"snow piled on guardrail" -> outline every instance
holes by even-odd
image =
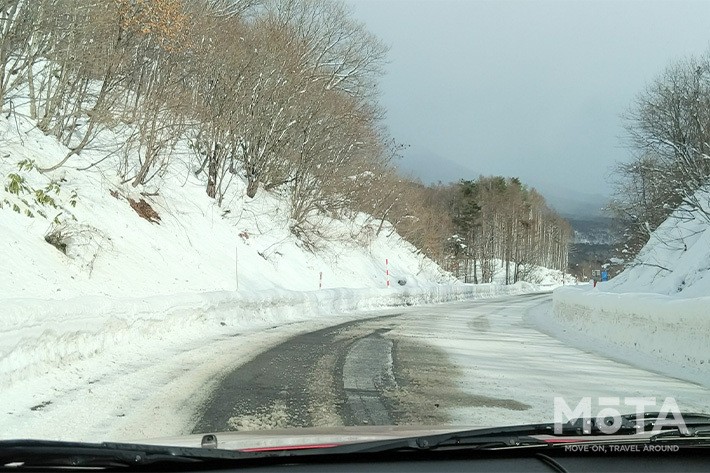
[[[624,293],[612,293],[589,287],[581,288],[566,287],[554,290],[551,310],[539,311],[533,318],[534,323],[547,332],[584,349],[599,352],[610,357],[674,377],[691,381],[710,387],[710,297],[692,298],[675,298],[658,294]]]
[[[208,340],[226,328],[264,326],[328,316],[393,307],[501,296],[533,292],[538,289],[526,282],[509,286],[491,285],[432,285],[428,287],[377,289],[327,289],[316,291],[263,290],[250,293],[218,292],[125,299],[94,296],[65,300],[8,299],[3,301],[4,316],[0,320],[0,376],[6,386],[18,381],[89,358],[114,350],[136,351],[147,345],[152,348],[161,343],[176,344],[203,339]]]

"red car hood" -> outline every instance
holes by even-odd
[[[283,450],[313,448],[324,448],[353,443],[442,434],[455,432],[491,428],[486,426],[364,426],[299,428],[253,431],[234,431],[210,433],[142,440],[137,440],[133,443],[152,445],[200,448],[204,447],[215,448],[215,445],[202,445],[204,435],[213,435],[217,442],[216,448],[230,450],[253,451]],[[641,441],[652,436],[655,432],[643,432],[638,434],[624,435],[591,435],[571,436],[533,435],[538,439],[550,443],[567,443],[604,442],[608,443]]]
[[[348,427],[323,427],[280,429],[255,431],[234,431],[199,434],[134,441],[135,443],[153,445],[189,447],[201,447],[204,435],[210,434],[215,436],[217,440],[217,448],[233,450],[275,449],[279,447],[294,448],[307,448],[324,447],[352,443],[439,434],[458,431],[482,428],[484,427],[451,426],[352,426]]]

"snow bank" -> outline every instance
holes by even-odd
[[[527,281],[547,289],[552,289],[564,285],[576,284],[577,280],[571,275],[558,270],[543,267],[539,266],[535,266],[526,278]]]
[[[674,377],[691,381],[710,387],[710,297],[698,298],[673,298],[665,295],[628,293],[620,294],[605,292],[588,286],[583,288],[558,288],[553,293],[552,307],[537,313],[533,318],[534,323],[544,331],[581,348],[605,354],[609,357]]]
[[[539,313],[532,318],[543,329],[587,349],[602,352],[606,355],[675,377],[710,386],[710,222],[706,213],[710,214],[710,193],[700,190],[695,197],[697,204],[705,212],[682,207],[677,210],[653,232],[649,241],[639,253],[629,268],[610,281],[598,284],[596,288],[585,286],[558,288],[553,293],[553,304],[545,313]]]
[[[567,284],[576,284],[576,278],[559,270],[535,265],[525,265],[522,271],[522,279],[526,282],[542,287],[548,290]],[[506,280],[505,262],[500,259],[494,259],[491,261],[492,271],[491,281],[494,283],[504,285]],[[480,265],[477,266],[477,275],[479,281],[483,280],[482,269]],[[510,267],[511,277],[516,267],[516,263],[511,263]],[[471,274],[468,281],[473,280],[473,275]]]
[[[51,302],[31,299],[11,299],[3,301],[4,316],[0,320],[0,377],[8,384],[57,368],[63,368],[77,361],[93,357],[119,346],[149,344],[164,341],[179,343],[204,337],[214,328],[275,324],[326,316],[336,317],[346,313],[390,307],[500,296],[532,292],[537,288],[525,282],[510,286],[488,285],[434,285],[425,288],[357,289],[331,289],[307,292],[273,290],[250,293],[220,292],[153,297],[140,299],[114,299],[97,296]]]

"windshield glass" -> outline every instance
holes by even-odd
[[[239,432],[243,448],[290,443],[308,444],[429,432],[649,413],[679,422],[683,412],[710,413],[710,295],[710,54],[706,21],[710,2],[252,0],[13,0],[0,2],[0,306],[0,439],[147,442],[200,446],[202,434]]]

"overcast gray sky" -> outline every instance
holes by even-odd
[[[406,151],[404,162],[426,173],[451,174],[453,178],[493,174],[519,177],[525,182],[546,189],[557,186],[586,193],[607,193],[610,165],[631,155],[624,147],[621,115],[641,90],[672,61],[688,55],[705,53],[710,43],[710,1],[618,1],[532,0],[528,1],[424,0],[348,0],[355,17],[391,47],[386,76],[381,80],[382,102],[388,113],[387,124],[394,138],[412,146]],[[441,162],[429,171],[421,162],[425,155]]]

